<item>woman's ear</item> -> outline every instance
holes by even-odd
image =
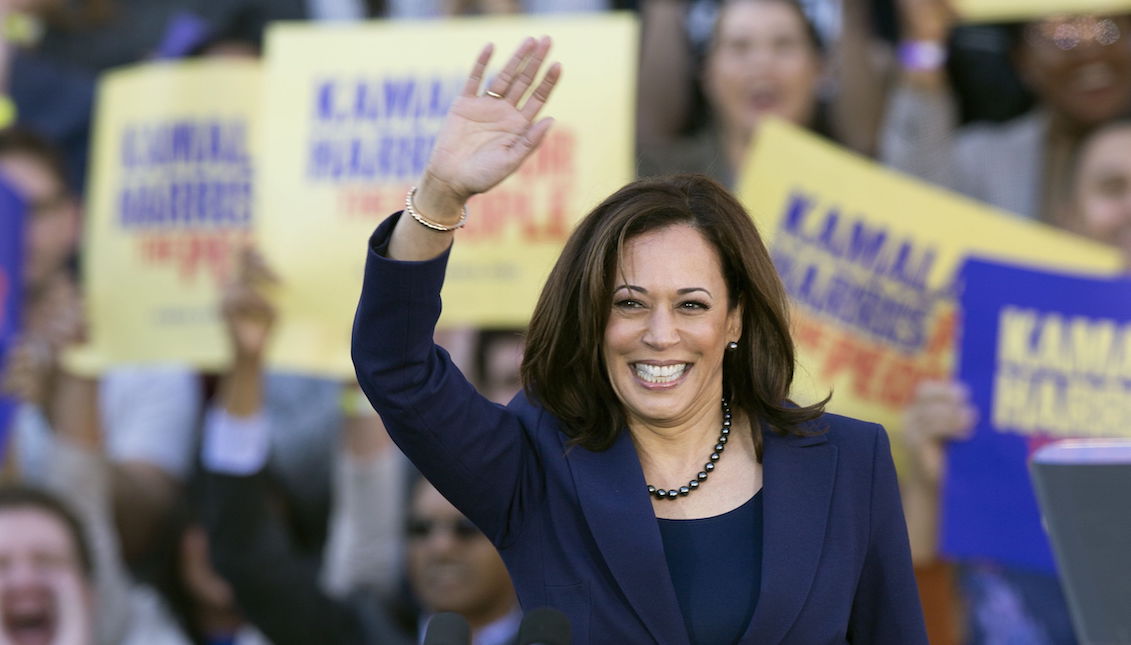
[[[728,311],[727,318],[727,327],[726,338],[727,342],[735,342],[739,341],[742,335],[743,323],[743,304],[740,302]]]

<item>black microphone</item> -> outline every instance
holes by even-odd
[[[423,645],[469,645],[471,638],[469,624],[460,614],[450,612],[436,613],[429,621],[426,630]]]
[[[518,634],[518,645],[571,645],[571,629],[568,619],[565,614],[558,610],[551,608],[546,607],[535,609],[526,613],[521,622]]]

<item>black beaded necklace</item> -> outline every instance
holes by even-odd
[[[691,491],[697,490],[702,482],[706,480],[711,472],[713,472],[729,439],[731,428],[731,413],[727,400],[723,397],[722,402],[723,420],[719,438],[702,471],[697,474],[695,479],[690,480],[687,485],[674,489],[667,490],[647,485],[647,492],[658,499],[669,499],[673,500],[680,497],[689,495]]]

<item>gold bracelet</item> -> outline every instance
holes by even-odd
[[[418,187],[414,186],[409,189],[405,199],[405,211],[420,224],[432,230],[443,232],[450,232],[461,228],[465,225],[468,213],[466,205],[462,207],[459,220],[453,225],[447,226],[431,220],[425,217],[416,211],[413,201],[413,197]]]

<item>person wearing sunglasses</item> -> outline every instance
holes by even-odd
[[[514,640],[522,616],[509,575],[500,556],[486,536],[437,491],[428,481],[421,477],[414,486],[406,525],[408,578],[413,593],[426,611],[421,621],[421,634],[431,613],[454,612],[463,615],[472,629],[474,645],[504,645]]]

